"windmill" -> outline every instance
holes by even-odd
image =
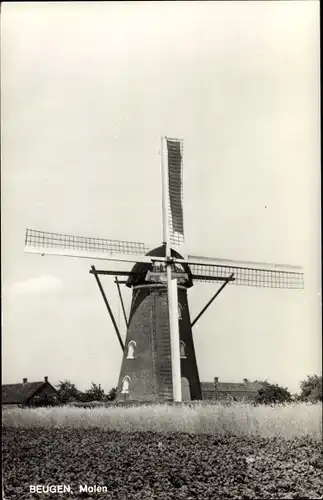
[[[154,401],[172,400],[178,402],[184,399],[202,399],[201,389],[192,333],[192,327],[227,285],[232,284],[244,286],[303,289],[303,274],[301,268],[295,266],[230,260],[188,255],[183,256],[177,251],[184,240],[183,203],[183,140],[161,137],[162,204],[163,244],[152,251],[143,243],[76,236],[26,229],[25,252],[117,262],[133,263],[131,271],[97,269],[92,265],[90,271],[94,276],[114,326],[123,354],[117,390],[117,400]],[[191,320],[188,302],[188,291],[196,282],[221,283],[220,287],[194,320]],[[100,275],[114,275],[127,329],[124,343],[100,280]],[[127,317],[120,287],[121,283],[132,289],[132,299],[129,317]],[[119,282],[118,275],[128,279]]]

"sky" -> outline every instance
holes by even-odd
[[[70,234],[144,242],[153,248],[162,242],[161,176],[159,151],[161,135],[183,138],[185,244],[179,251],[212,257],[303,265],[305,290],[282,290],[227,286],[192,330],[201,381],[212,381],[216,375],[220,381],[269,380],[299,392],[299,383],[309,374],[321,373],[321,286],[319,76],[319,3],[315,2],[121,2],[3,3],[1,19],[2,271],[2,383],[16,383],[26,376],[31,382],[47,376],[52,383],[69,378],[81,391],[90,387],[90,382],[100,383],[106,391],[117,384],[123,354],[90,268],[93,263],[102,269],[129,269],[129,266],[62,257],[24,254],[25,228]],[[193,319],[217,289],[217,284],[197,283],[189,292],[190,313]],[[113,276],[101,278],[124,339],[125,327]],[[122,289],[128,311],[132,290]]]

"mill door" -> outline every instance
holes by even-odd
[[[181,378],[182,396],[182,400],[185,401],[190,401],[191,399],[190,389],[188,379],[184,377]]]

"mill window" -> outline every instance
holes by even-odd
[[[128,344],[127,359],[133,359],[135,358],[136,342],[134,341],[130,341]]]
[[[121,393],[124,394],[128,394],[129,392],[130,382],[130,378],[129,376],[125,376],[122,383],[122,389]]]
[[[180,341],[180,357],[185,359],[186,357],[186,346],[184,342],[182,341]]]

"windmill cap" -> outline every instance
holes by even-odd
[[[140,273],[136,275],[130,275],[127,281],[126,286],[130,288],[136,286],[148,283],[146,280],[147,272],[153,270],[153,263],[143,263],[137,262],[131,270],[131,273]],[[150,251],[146,254],[147,256],[158,257],[165,257],[165,244],[162,245]],[[192,274],[189,266],[186,262],[185,264],[181,264],[183,270],[188,276],[188,280],[183,285],[187,288],[193,287]],[[184,259],[178,252],[171,248],[171,256],[180,259]]]

